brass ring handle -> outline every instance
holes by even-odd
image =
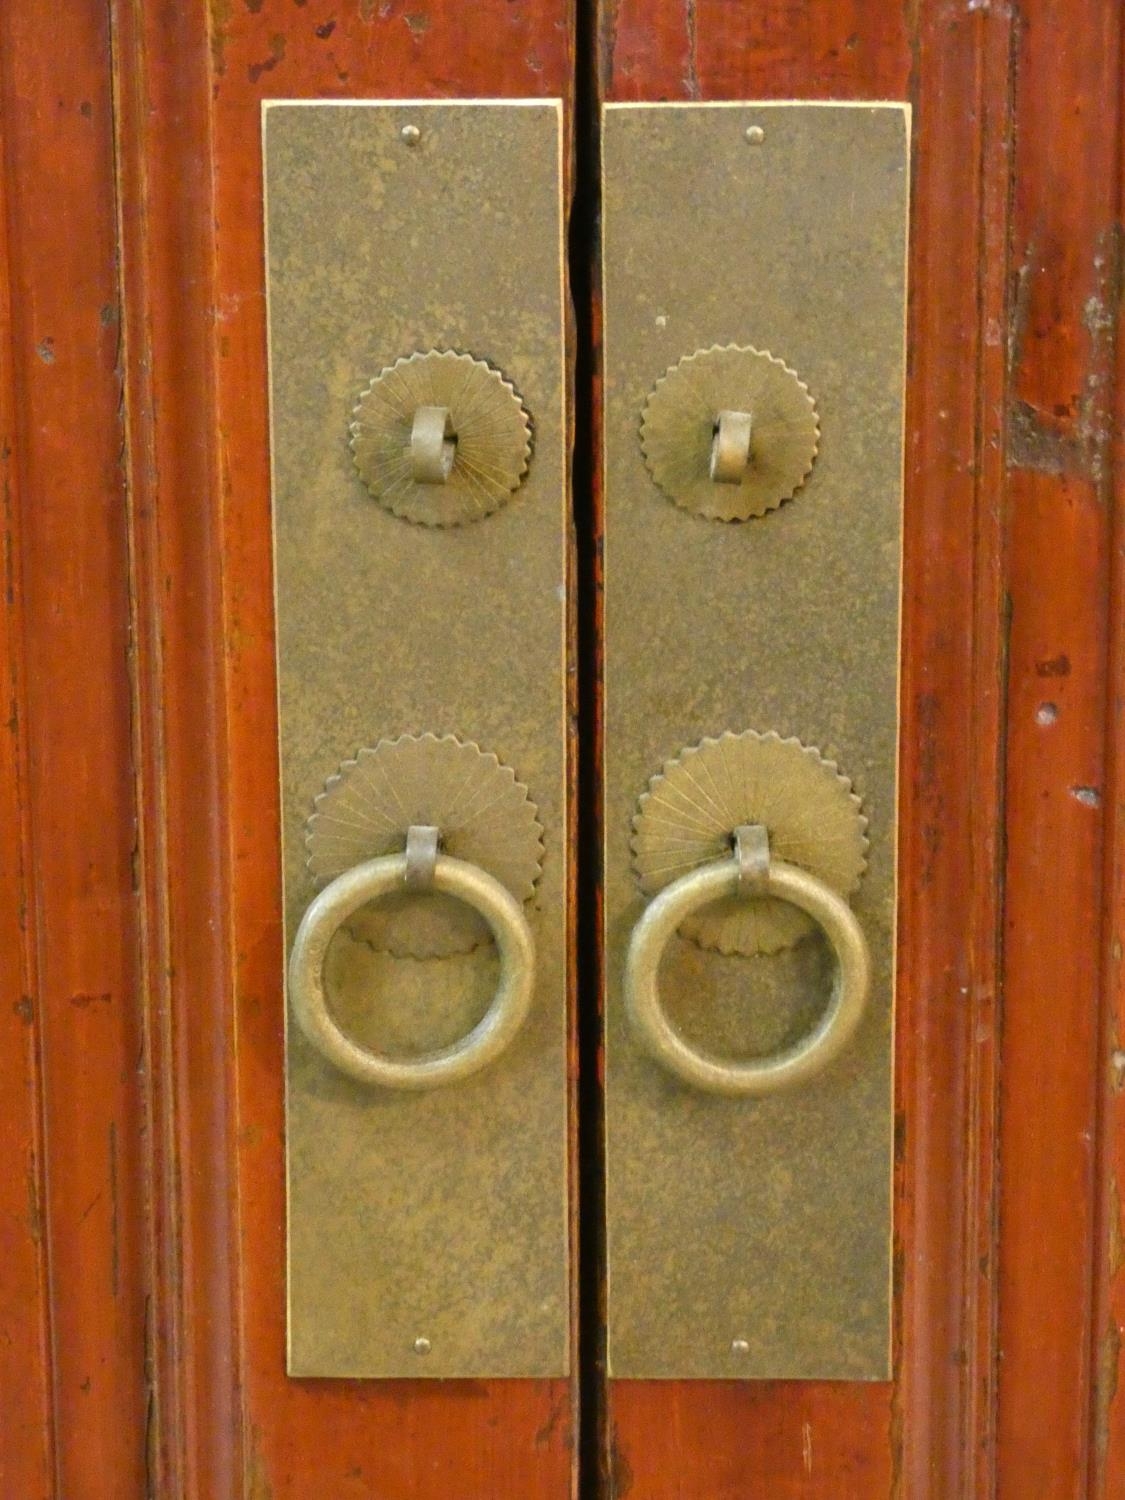
[[[489,1010],[471,1031],[447,1047],[409,1059],[389,1058],[358,1044],[341,1029],[328,1008],[323,968],[329,945],[341,925],[368,901],[403,889],[412,870],[406,853],[379,857],[352,868],[332,881],[310,904],[298,928],[289,963],[289,993],[295,1019],[309,1042],[342,1072],[362,1083],[403,1090],[431,1089],[466,1079],[499,1058],[526,1020],[532,1001],[535,962],[533,937],[521,905],[500,882],[476,865],[438,853],[434,860],[428,888],[453,896],[478,910],[493,932],[500,958],[500,978]]]
[[[668,885],[653,899],[633,930],[625,967],[625,1005],[630,1022],[651,1055],[679,1078],[704,1091],[731,1096],[763,1096],[801,1085],[829,1065],[849,1043],[863,1015],[870,986],[870,956],[864,933],[846,900],[819,878],[794,865],[772,859],[747,882],[745,861],[738,855],[701,866]],[[789,1048],[749,1061],[726,1061],[690,1046],[668,1019],[659,999],[658,970],[667,944],[682,922],[699,907],[748,889],[754,894],[772,896],[799,906],[819,924],[835,951],[837,970],[830,1003],[814,1029]]]

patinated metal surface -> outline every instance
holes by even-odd
[[[527,785],[545,833],[542,875],[525,909],[535,937],[537,978],[531,1017],[501,1059],[473,1079],[413,1096],[362,1086],[333,1069],[288,1025],[289,1367],[292,1374],[351,1376],[552,1376],[567,1369],[565,674],[566,508],[559,106],[553,103],[269,103],[264,111],[286,950],[316,888],[306,864],[305,826],[327,778],[360,748],[405,734],[455,734],[493,753]],[[348,444],[355,404],[373,377],[404,356],[430,349],[455,350],[489,362],[517,389],[533,421],[534,450],[526,477],[504,507],[474,524],[443,529],[417,526],[392,514],[366,491]],[[498,973],[492,944],[433,960],[399,957],[341,934],[327,964],[338,1013],[364,1045],[402,1055],[443,1047],[470,1029],[488,1005]]]
[[[893,955],[908,112],[901,105],[731,105],[607,106],[604,119],[606,587],[605,892],[608,991],[606,1088],[610,1368],[617,1377],[884,1378],[890,1337]],[[797,1090],[754,1101],[712,1097],[678,1082],[646,1055],[625,1025],[621,988],[625,949],[646,901],[631,865],[630,836],[638,797],[665,762],[705,737],[751,728],[813,743],[851,779],[869,822],[868,868],[851,900],[873,956],[873,990],[859,1032],[831,1067]],[[655,382],[682,357],[717,344],[767,349],[806,382],[820,421],[819,453],[797,496],[765,516],[727,524],[685,512],[661,491],[644,465],[640,417]],[[662,1002],[686,1037],[714,1053],[741,1058],[786,1046],[813,1027],[829,995],[830,960],[820,940],[761,957],[725,956],[674,938],[661,972]]]

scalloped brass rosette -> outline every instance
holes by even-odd
[[[794,738],[748,731],[705,739],[666,764],[639,800],[632,842],[634,870],[643,891],[650,896],[689,871],[729,855],[735,828],[756,824],[766,827],[771,855],[815,875],[844,897],[855,889],[867,865],[867,820],[849,779],[815,749]],[[767,897],[752,900],[735,895],[717,900],[684,922],[679,932],[704,948],[728,954],[772,953],[791,946],[813,929],[812,920],[795,905]]]
[[[544,850],[542,827],[526,786],[495,756],[455,737],[427,734],[380,741],[343,764],[318,797],[306,828],[309,870],[320,888],[366,860],[405,851],[407,830],[416,824],[438,828],[441,852],[477,866],[496,879],[520,902],[530,898],[540,875]],[[432,958],[468,952],[489,938],[488,926],[476,911],[452,897],[431,891],[421,894],[404,890],[361,909],[346,925],[352,938],[399,957]]]
[[[768,352],[733,345],[702,350],[684,358],[659,380],[647,400],[641,420],[641,440],[647,465],[658,486],[679,506],[709,519],[740,521],[765,514],[796,494],[811,470],[818,447],[819,429],[815,405],[806,385],[792,369]],[[743,444],[740,464],[736,444]],[[729,450],[718,454],[719,441]]]
[[[350,441],[357,471],[373,497],[395,514],[416,524],[448,528],[480,519],[502,507],[519,487],[529,468],[532,438],[531,419],[513,385],[493,366],[468,354],[452,351],[427,351],[401,358],[378,374],[363,391],[354,410]],[[431,440],[436,440],[436,454],[419,451],[427,436],[419,424],[429,418],[431,430],[438,416],[444,417]]]

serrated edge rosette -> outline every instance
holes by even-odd
[[[401,357],[374,376],[359,394],[349,426],[349,444],[358,474],[372,496],[395,515],[420,526],[451,527],[481,519],[505,505],[528,474],[532,453],[532,421],[515,386],[492,363],[457,350],[430,350]],[[418,483],[411,475],[410,442],[414,412],[422,405],[448,408],[457,442],[450,474],[444,484]]]
[[[443,853],[479,866],[503,884],[517,900],[526,902],[534,893],[544,858],[543,828],[527,787],[493,754],[455,736],[428,733],[381,740],[362,749],[329,777],[306,824],[307,868],[319,887],[364,861],[404,850],[407,830],[413,823],[438,827]],[[352,935],[377,950],[415,959],[469,952],[489,937],[484,919],[466,905],[438,892],[405,893],[373,903],[348,924]]]
[[[806,384],[790,366],[769,352],[749,346],[716,345],[684,357],[657,380],[645,403],[640,420],[640,439],[648,471],[659,488],[679,506],[705,518],[734,522],[764,515],[795,496],[811,472],[818,451],[820,431],[815,402]],[[740,483],[719,483],[710,478],[710,455],[718,413],[725,410],[748,411],[751,417],[750,461]]]
[[[849,778],[817,750],[795,738],[750,730],[707,738],[667,762],[638,800],[631,841],[633,868],[642,891],[650,896],[689,871],[731,855],[733,829],[746,824],[763,824],[769,832],[771,855],[813,873],[845,897],[855,890],[867,865],[867,819]],[[811,918],[795,906],[771,897],[730,896],[710,904],[684,922],[679,932],[700,946],[726,954],[772,953],[791,946],[814,929]]]

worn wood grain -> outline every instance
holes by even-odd
[[[5,956],[4,1055],[13,1088],[3,1095],[13,1218],[4,1222],[5,1325],[0,1335],[2,1490],[14,1496],[144,1494],[149,1387],[146,1366],[141,1154],[143,1055],[139,1021],[127,561],[123,482],[109,31],[105,6],[78,0],[61,28],[51,7],[33,1],[0,11],[0,118],[3,122],[5,301],[4,457],[7,540],[4,776],[6,895],[16,902]]]
[[[896,1230],[902,1297],[896,1366],[896,1493],[966,1496],[991,1493],[995,1394],[995,1202],[1001,965],[1002,733],[1005,659],[1003,430],[1006,380],[1003,329],[1007,296],[1007,211],[1010,143],[1012,26],[1008,12],[929,7],[917,12],[911,92],[915,110],[915,170],[910,262],[912,289],[908,337],[907,494],[904,607],[898,1081],[902,1195]]]
[[[0,1399],[6,1416],[0,1450],[0,1490],[46,1496],[51,1486],[53,1425],[51,1397],[49,1298],[42,1212],[43,1150],[40,1117],[40,1034],[34,1001],[35,971],[28,897],[29,828],[25,794],[29,749],[24,728],[24,683],[20,490],[15,449],[16,399],[18,354],[13,337],[0,339],[0,470],[2,474],[4,607],[0,617],[0,660],[3,664],[3,733],[0,737],[0,825],[7,831],[0,857],[0,1142],[4,1170],[0,1172],[0,1323]],[[10,113],[0,112],[5,167],[0,183],[0,326],[13,330],[15,316],[11,253],[14,232],[6,166],[11,146]],[[0,99],[11,99],[11,81],[0,77]]]
[[[1119,237],[1121,15],[1118,8],[1072,0],[1024,4],[1017,36],[1012,192],[1007,541],[1011,624],[1008,701],[1004,1007],[999,1154],[997,1494],[1005,1500],[1039,1493],[1065,1500],[1090,1493],[1092,1451],[1089,1445],[1096,1330],[1093,1318],[1101,976],[1106,775],[1105,748],[1115,335],[1121,299]]]
[[[232,1495],[240,1493],[242,1456],[237,1280],[241,1267],[234,1160],[232,980],[228,933],[230,907],[220,584],[222,568],[213,411],[213,232],[207,147],[210,104],[209,60],[196,15],[177,3],[116,0],[113,11],[120,251],[135,674],[139,875],[144,902],[143,989],[149,1072],[146,1128],[149,1250],[153,1271],[150,1356],[156,1392],[149,1442],[151,1481],[158,1495]]]
[[[1125,237],[1122,233],[1122,208],[1125,203],[1125,157],[1118,162],[1117,246],[1116,400],[1110,452],[1113,481],[1109,566],[1110,580],[1106,710],[1105,805],[1106,809],[1105,870],[1102,905],[1104,999],[1099,1036],[1098,1083],[1096,1260],[1091,1342],[1093,1399],[1089,1437],[1091,1452],[1091,1494],[1098,1500],[1108,1500],[1125,1491],[1125,1215],[1121,1199],[1125,1180],[1125,784],[1125,510],[1121,490],[1125,459],[1125,338],[1121,338],[1122,270],[1125,259]]]

